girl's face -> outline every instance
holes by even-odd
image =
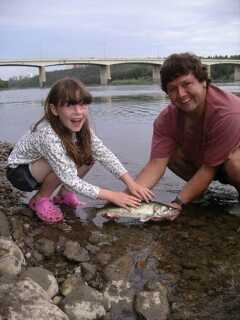
[[[68,103],[64,103],[66,104],[58,106],[50,105],[50,106],[52,113],[56,116],[58,116],[63,125],[72,132],[78,132],[80,131],[88,116],[88,105],[84,104],[74,103],[75,104]]]

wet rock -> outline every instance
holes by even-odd
[[[126,281],[120,280],[118,280],[108,284],[104,292],[104,296],[107,300],[108,302],[108,306],[110,310],[109,313],[111,315],[111,319],[132,319],[133,316],[135,320],[135,318],[134,313],[135,315],[135,313],[133,305],[134,301],[135,294],[135,290],[132,288],[130,283]]]
[[[135,263],[131,256],[127,255],[124,255],[114,261],[104,269],[104,274],[106,279],[111,282],[113,281],[117,281],[121,280],[127,282],[128,282],[129,277],[135,267]]]
[[[41,286],[48,294],[50,298],[54,297],[58,292],[58,284],[56,279],[53,274],[49,271],[43,268],[39,267],[34,267],[28,269],[21,274],[20,279],[23,279],[28,277],[30,278]]]
[[[14,217],[10,219],[12,220],[11,221],[13,233],[12,232],[13,236],[13,239],[16,241],[23,241],[26,234],[25,235],[25,231],[22,223],[21,220],[17,219]]]
[[[107,304],[102,294],[96,290],[88,286],[84,285],[72,291],[61,303],[61,305],[64,311],[69,317],[72,320],[92,320],[99,319],[104,316],[105,317]]]
[[[24,255],[20,249],[13,241],[2,238],[0,238],[0,275],[5,275],[3,274],[10,275],[16,275],[20,273],[21,271],[22,265],[26,264],[25,263]]]
[[[97,269],[95,265],[88,263],[82,263],[81,265],[83,273],[84,278],[87,282],[88,281],[94,278],[96,274]]]
[[[60,289],[63,296],[67,296],[68,295],[74,290],[80,288],[83,284],[84,286],[84,280],[82,278],[81,274],[76,274],[68,276],[68,277],[62,284]]]
[[[50,256],[54,255],[55,251],[55,246],[54,242],[50,240],[45,238],[40,238],[36,243],[36,247],[39,251],[41,253],[46,257],[50,257]]]
[[[100,252],[96,255],[96,259],[99,264],[103,266],[104,266],[108,265],[112,258],[111,254],[102,252]]]
[[[55,305],[51,301],[48,295],[39,285],[29,278],[22,280],[15,283],[0,301],[0,308],[3,319],[14,320],[31,320],[35,319],[42,320],[69,320],[66,314],[65,314]]]
[[[86,246],[86,249],[92,254],[96,254],[100,249],[98,246],[90,244],[89,242]]]
[[[150,320],[164,320],[168,319],[169,313],[170,312],[167,294],[167,289],[159,283],[155,285],[157,290],[151,291],[144,291],[137,293],[135,305],[135,309],[138,315],[142,315],[140,316],[145,318],[143,319]]]
[[[67,241],[65,246],[64,255],[65,256],[70,260],[76,261],[79,262],[86,262],[90,260],[90,258],[88,252],[85,248],[82,248],[78,242],[71,241]]]
[[[101,246],[105,245],[109,245],[110,241],[111,243],[109,236],[106,235],[99,231],[94,231],[91,234],[90,238],[89,236],[89,242],[96,245]]]

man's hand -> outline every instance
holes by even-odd
[[[173,201],[174,202],[172,202],[168,205],[174,209],[172,211],[171,209],[169,216],[165,219],[172,221],[173,221],[181,214],[182,210],[182,205],[180,205],[180,204]]]
[[[130,192],[130,193],[144,201],[148,203],[149,202],[153,200],[154,194],[151,190],[146,187],[143,186],[139,184],[134,181],[132,181],[132,182],[128,184],[128,188]]]

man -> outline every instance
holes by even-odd
[[[173,220],[179,215],[184,205],[199,197],[208,187],[213,180],[218,180],[223,183],[233,185],[240,193],[240,98],[230,93],[225,92],[219,88],[210,84],[206,68],[201,63],[197,56],[187,53],[170,55],[165,61],[161,69],[161,87],[169,96],[171,102],[159,115],[154,123],[151,153],[150,160],[138,175],[136,181],[146,187],[152,188],[164,174],[167,166],[175,173],[186,181],[186,183],[172,204],[177,210]]]

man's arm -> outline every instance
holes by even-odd
[[[208,187],[214,178],[216,172],[216,168],[205,165],[202,165],[189,181],[188,181],[180,192],[178,196],[184,204],[188,203],[195,199],[203,193]]]
[[[163,175],[166,169],[168,161],[168,158],[157,158],[155,159],[151,159],[140,172],[136,178],[136,182],[141,185],[150,189],[154,187]]]

